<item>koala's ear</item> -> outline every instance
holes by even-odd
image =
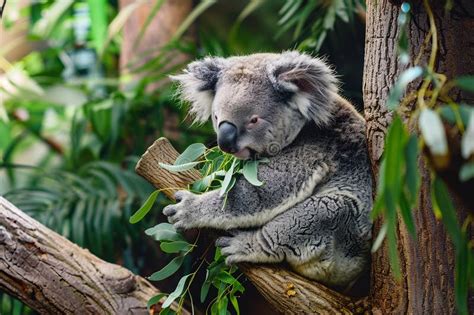
[[[314,120],[317,125],[322,126],[327,125],[331,120],[334,109],[334,104],[337,93],[337,80],[332,70],[323,60],[316,58],[297,52],[285,52],[279,58],[272,62],[267,66],[268,76],[274,88],[278,91],[290,96],[289,104],[297,109],[308,119]]]
[[[212,112],[212,104],[219,75],[225,64],[225,58],[220,58],[208,57],[208,58],[190,63],[184,71],[184,73],[174,76],[169,77],[174,81],[179,82],[180,88],[180,93],[183,98],[191,103],[190,112],[194,117],[195,122],[203,123],[208,120]]]

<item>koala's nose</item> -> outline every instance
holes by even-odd
[[[225,152],[229,153],[233,153],[237,151],[237,143],[238,131],[237,127],[233,124],[226,121],[219,124],[218,133],[218,144],[221,149]]]

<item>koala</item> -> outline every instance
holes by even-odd
[[[259,163],[258,176],[265,184],[259,187],[254,186],[240,177],[225,199],[217,190],[195,195],[185,190],[176,192],[176,204],[167,206],[163,212],[176,229],[209,228],[228,231],[227,235],[216,240],[228,265],[242,262],[257,263],[286,263],[299,274],[334,287],[346,287],[355,281],[368,264],[372,228],[369,215],[372,205],[372,181],[365,135],[365,122],[350,103],[338,95],[337,80],[331,68],[321,59],[297,52],[285,52],[280,54],[265,53],[226,58],[210,57],[190,63],[184,72],[171,78],[179,83],[182,97],[191,103],[190,111],[200,124],[211,118],[216,133],[219,148],[241,159],[268,157],[268,163]]]

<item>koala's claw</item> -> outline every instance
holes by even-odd
[[[234,237],[221,237],[216,240],[216,246],[220,247],[222,255],[226,257],[225,262],[228,265],[232,265],[241,262],[245,261],[249,261],[250,248],[243,238],[235,235]]]
[[[233,237],[221,237],[217,239],[215,243],[216,246],[222,248],[229,246],[231,246],[230,245],[232,238]]]
[[[171,217],[176,214],[176,210],[174,206],[175,205],[170,205],[166,206],[163,210],[163,214],[168,217]]]

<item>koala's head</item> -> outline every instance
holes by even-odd
[[[281,54],[256,54],[247,56],[226,58],[210,57],[189,64],[185,72],[172,78],[180,83],[182,97],[191,103],[190,113],[194,115],[196,122],[205,122],[211,117],[217,136],[219,147],[223,150],[245,160],[255,154],[263,156],[276,154],[294,140],[306,123],[312,120],[318,126],[325,127],[331,120],[337,89],[335,76],[329,67],[320,59],[296,52],[286,52]]]

